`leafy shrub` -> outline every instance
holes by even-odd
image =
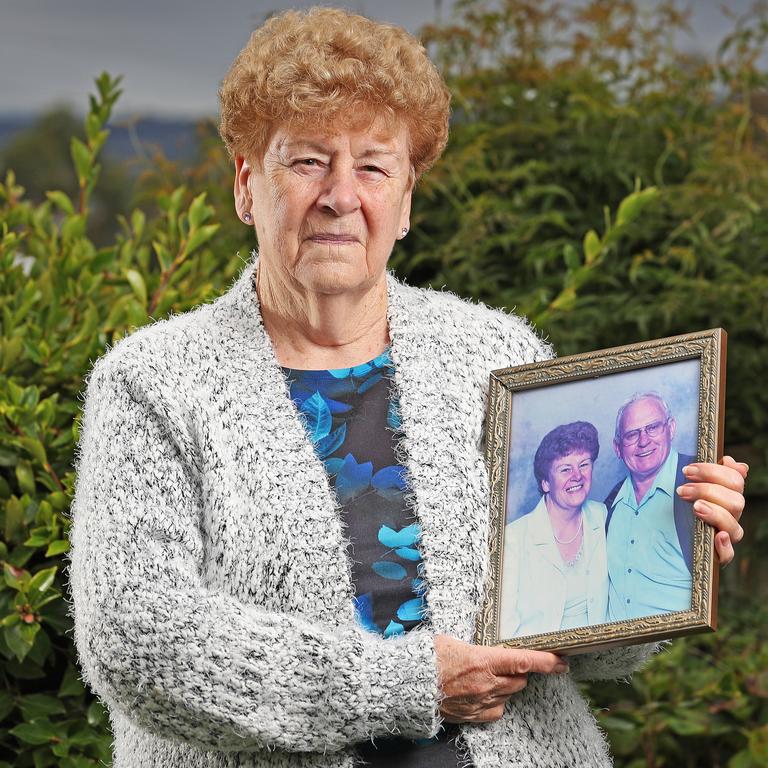
[[[91,363],[132,328],[171,311],[183,311],[220,293],[242,265],[234,255],[224,267],[207,246],[219,228],[204,192],[192,198],[183,186],[156,197],[157,213],[151,221],[140,208],[121,218],[111,245],[97,249],[87,234],[91,194],[99,175],[98,154],[107,136],[106,125],[118,93],[117,82],[102,74],[86,122],[86,139],[72,138],[71,151],[77,182],[76,200],[59,189],[48,193],[46,202],[37,205],[26,200],[11,171],[0,186],[0,305],[2,312],[0,403],[3,419],[0,425],[0,492],[2,537],[0,551],[4,574],[0,596],[0,667],[6,683],[0,695],[0,719],[3,723],[0,767],[60,765],[64,768],[81,768],[111,761],[111,740],[105,710],[80,681],[72,645],[72,621],[68,614],[61,555],[68,550],[69,508],[74,486],[73,459],[80,413],[79,395]]]
[[[765,642],[764,628],[768,622],[768,610],[764,607],[743,607],[730,609],[720,618],[722,626],[717,633],[676,640],[661,653],[646,670],[634,676],[631,685],[595,683],[583,687],[597,708],[598,721],[608,734],[617,764],[626,768],[699,767],[755,768],[768,765],[768,647]]]

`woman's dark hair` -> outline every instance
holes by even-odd
[[[538,447],[534,459],[534,473],[539,489],[543,494],[542,481],[547,479],[552,463],[557,459],[579,450],[587,451],[594,463],[599,453],[599,443],[597,430],[590,422],[578,421],[558,426],[545,435]]]

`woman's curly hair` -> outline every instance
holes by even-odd
[[[402,121],[408,129],[410,161],[417,179],[438,159],[447,143],[450,93],[421,43],[402,28],[337,9],[316,7],[305,11],[288,11],[272,17],[254,32],[233,63],[220,88],[220,133],[231,155],[240,154],[259,166],[274,129],[283,123],[329,129],[337,126],[362,127],[378,118],[393,122]]]

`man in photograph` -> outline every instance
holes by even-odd
[[[606,499],[607,515],[606,527],[609,579],[609,620],[614,621],[689,609],[691,601],[693,532],[694,520],[691,504],[678,496],[675,489],[686,481],[682,469],[696,459],[692,456],[679,454],[672,446],[677,424],[664,399],[656,393],[648,392],[635,395],[618,410],[613,444],[616,454],[626,468],[629,475],[614,487]]]

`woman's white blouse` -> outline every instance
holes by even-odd
[[[560,630],[562,626],[572,569],[564,563],[556,543],[543,496],[532,511],[508,524],[505,529],[501,594],[500,637],[504,639]],[[608,580],[605,527],[606,507],[600,502],[587,500],[582,509],[584,517],[582,560],[584,571],[586,610],[586,625],[602,624],[607,620]]]

